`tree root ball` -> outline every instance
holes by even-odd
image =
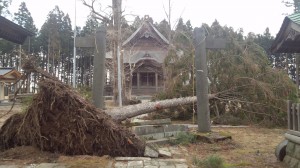
[[[97,109],[92,105],[81,97],[78,93],[69,86],[50,76],[46,72],[41,72],[44,77],[39,83],[39,93],[33,99],[33,101],[25,113],[12,115],[5,123],[0,130],[0,149],[3,150],[17,146],[26,145],[34,146],[44,151],[56,152],[71,155],[96,155],[100,156],[104,155],[117,156],[143,156],[145,147],[145,143],[140,140],[124,127],[115,122],[112,118],[103,111]]]

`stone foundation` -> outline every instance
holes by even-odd
[[[288,143],[286,147],[286,156],[284,157],[284,161],[289,167],[290,168],[299,168],[300,166],[300,137],[295,135],[292,135],[287,133],[285,136],[288,141]]]

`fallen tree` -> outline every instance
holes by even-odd
[[[197,101],[197,97],[189,97],[166,100],[155,102],[151,102],[117,108],[105,111],[98,109],[87,101],[81,97],[81,95],[68,85],[63,83],[56,78],[39,68],[34,67],[29,61],[23,68],[26,76],[32,72],[41,74],[43,78],[38,83],[40,91],[34,96],[33,101],[25,113],[16,114],[10,117],[4,124],[0,130],[0,150],[2,150],[22,145],[28,145],[35,146],[45,151],[56,152],[73,155],[92,154],[90,155],[130,156],[143,156],[145,148],[145,143],[141,141],[133,134],[123,126],[118,124],[120,121],[143,114],[163,109],[192,103]],[[214,98],[216,95],[209,95],[209,98]]]
[[[150,102],[139,104],[126,106],[118,108],[114,108],[109,110],[104,111],[108,114],[114,119],[118,121],[122,121],[128,119],[126,118],[131,118],[139,115],[153,112],[159,110],[182,105],[191,104],[197,101],[197,97],[195,96],[193,97],[186,97],[163,100],[155,102]],[[213,94],[209,94],[208,97],[210,99],[214,98],[217,95]]]

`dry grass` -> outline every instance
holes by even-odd
[[[269,129],[253,127],[247,128],[213,128],[213,131],[226,133],[232,135],[233,140],[229,140],[213,144],[201,143],[189,145],[188,149],[190,156],[194,156],[200,158],[204,158],[210,155],[216,155],[220,156],[229,167],[239,167],[264,168],[268,167],[273,168],[285,168],[286,166],[282,163],[277,161],[274,152],[277,145],[284,139],[283,135],[285,131],[281,129]]]
[[[113,159],[108,156],[104,156],[100,157],[94,156],[83,155],[79,156],[61,156],[58,160],[59,163],[63,163],[68,165],[69,168],[96,168],[103,167],[103,168],[107,167],[111,164],[112,164]]]

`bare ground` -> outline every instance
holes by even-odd
[[[287,167],[284,163],[277,161],[274,153],[276,147],[284,138],[283,133],[284,135],[285,130],[281,129],[272,129],[253,127],[246,128],[213,128],[212,131],[218,132],[232,136],[232,140],[228,140],[226,141],[213,144],[203,143],[193,144],[188,146],[187,148],[190,158],[198,157],[196,158],[202,159],[210,155],[218,155],[224,160],[225,164],[233,167],[270,168],[283,168]],[[188,161],[192,162],[192,158]]]
[[[202,142],[186,146],[182,148],[187,150],[184,157],[187,159],[190,165],[192,164],[193,158],[203,159],[210,155],[219,155],[229,167],[262,168],[283,168],[288,166],[276,160],[274,153],[276,147],[284,138],[283,134],[286,131],[282,129],[272,129],[253,127],[248,128],[213,128],[213,131],[222,133],[223,134],[231,135],[233,139],[228,141],[221,142],[213,144],[203,143]],[[34,163],[52,162],[65,163],[73,167],[99,167],[99,163],[104,167],[112,162],[113,159],[107,156],[100,157],[94,156],[66,156],[40,151],[33,147],[17,147],[6,151],[0,152],[0,165],[16,164],[21,165],[26,165]],[[12,114],[22,111],[20,106],[16,105],[10,114],[0,118],[0,126],[2,126],[3,122]],[[0,114],[1,116],[9,110],[10,106],[0,106]]]

